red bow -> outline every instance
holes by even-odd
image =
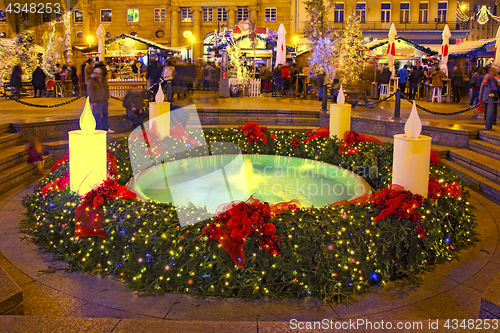
[[[170,135],[172,139],[180,141],[184,141],[198,146],[205,147],[207,147],[206,146],[189,137],[186,133],[186,131],[183,127],[181,123],[177,123],[174,127],[171,128],[171,132]]]
[[[444,186],[445,191],[446,191],[451,198],[456,199],[460,198],[464,196],[461,190],[460,184],[457,182],[453,182],[448,185]]]
[[[306,143],[312,141],[321,137],[327,139],[325,138],[329,138],[329,126],[323,126],[314,131],[312,131],[311,136],[306,139],[302,140],[303,143]]]
[[[253,135],[259,139],[266,145],[268,144],[267,137],[267,135],[261,131],[268,129],[265,127],[260,127],[260,124],[257,122],[248,122],[238,128],[242,131],[244,132],[244,136],[249,136]]]
[[[69,174],[68,176],[67,174],[63,177],[58,178],[51,182],[45,185],[42,189],[42,196],[45,197],[50,193],[53,192],[58,192],[58,191],[66,189],[69,185]]]
[[[344,144],[340,145],[339,149],[339,153],[345,155],[350,154],[354,154],[360,152],[360,150],[355,148],[348,149],[352,144],[363,142],[374,142],[379,144],[384,145],[384,143],[376,138],[372,136],[367,135],[358,133],[353,131],[346,131],[344,135]]]

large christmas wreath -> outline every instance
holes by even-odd
[[[402,278],[418,280],[419,274],[434,264],[451,259],[462,249],[473,244],[476,238],[475,225],[468,194],[455,174],[439,162],[439,157],[434,151],[431,160],[429,194],[427,199],[391,185],[392,145],[358,133],[348,132],[343,140],[331,140],[325,128],[304,133],[281,131],[269,131],[255,123],[248,123],[238,129],[219,129],[191,132],[177,129],[174,135],[159,141],[152,132],[142,133],[150,139],[141,140],[140,135],[108,144],[108,162],[110,176],[105,185],[93,190],[83,199],[67,188],[68,160],[63,159],[54,166],[52,172],[38,183],[32,194],[25,197],[23,203],[28,211],[21,227],[38,244],[55,255],[54,259],[68,262],[70,270],[81,270],[98,274],[113,274],[141,295],[158,295],[170,291],[204,296],[237,297],[246,299],[314,296],[329,301],[347,301],[356,294],[367,292],[375,285]],[[244,154],[271,154],[317,160],[346,168],[362,176],[374,188],[374,193],[351,201],[336,202],[324,207],[300,207],[298,202],[283,203],[273,207],[255,196],[212,218],[203,208],[191,206],[174,209],[172,205],[137,199],[123,187],[132,176],[131,155],[148,151],[147,163],[158,163],[210,153],[223,153],[215,142],[232,142],[239,146]],[[181,227],[178,218],[179,209],[207,218],[202,222]],[[82,233],[81,226],[91,233]]]

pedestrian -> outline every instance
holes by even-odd
[[[408,67],[407,65],[403,65],[405,66],[399,70],[397,74],[399,78],[399,88],[402,94],[403,92],[403,95],[406,91],[407,79],[408,81],[409,74],[407,69]]]
[[[20,94],[22,82],[22,68],[20,64],[16,64],[13,69],[10,80],[10,87],[11,87],[15,88],[15,92],[14,95],[15,99],[19,99],[20,98]]]
[[[443,79],[447,78],[446,77],[445,73],[442,71],[438,64],[436,64],[435,69],[431,74],[432,83],[432,87],[434,87],[443,88],[444,84]]]
[[[73,94],[78,96],[79,94],[79,78],[77,72],[77,68],[74,63],[71,62],[70,65],[71,70],[70,71],[70,76],[72,84],[73,92]]]
[[[154,88],[152,88],[152,92],[153,96],[156,95],[157,90],[158,88],[156,84],[157,83],[158,83],[161,77],[162,73],[162,68],[161,66],[156,59],[152,59],[147,68],[146,79],[150,80],[149,81],[149,88],[153,87],[154,85]]]
[[[470,81],[471,88],[472,90],[472,94],[469,105],[471,107],[475,105],[479,102],[479,92],[485,75],[485,71],[483,67],[479,67],[475,73],[473,75]]]
[[[485,102],[484,106],[485,130],[492,130],[492,125],[496,125],[497,111],[497,103],[499,99],[498,83],[499,77],[495,68],[494,67],[490,67],[487,74],[484,78],[481,86],[479,95],[481,99],[480,102],[483,101]],[[490,114],[488,108],[490,99],[489,95],[494,94],[492,108],[493,112]]]
[[[273,71],[273,78],[275,83],[276,89],[276,93],[277,95],[280,94],[283,86],[282,75],[282,64],[278,64]]]
[[[461,99],[460,92],[461,87],[462,89],[463,81],[463,73],[460,68],[456,65],[455,64],[451,78],[451,85],[453,93],[453,103],[460,103]]]
[[[93,60],[89,58],[86,62],[87,64],[85,65],[84,78],[85,85],[87,88],[88,81],[90,78],[94,70],[93,61]],[[86,87],[86,93],[88,97],[88,92]]]
[[[283,86],[282,96],[287,95],[287,93],[290,87],[290,69],[288,65],[289,64],[286,64],[282,66],[281,73],[282,86]]]
[[[46,75],[40,67],[38,65],[32,75],[32,82],[34,90],[34,97],[41,97],[42,92],[45,88],[45,85]]]
[[[419,87],[422,77],[422,73],[418,68],[417,66],[414,66],[409,76],[409,80],[410,86],[409,95],[410,99],[415,100],[416,96],[417,96]]]
[[[27,148],[28,152],[28,160],[27,162],[34,165],[36,169],[36,174],[45,174],[46,170],[43,169],[44,163],[43,155],[48,155],[47,151],[41,143],[40,139],[36,137],[32,137],[29,143]]]
[[[129,90],[124,98],[123,105],[126,110],[128,119],[132,121],[133,128],[140,126],[148,116],[148,114],[145,110],[144,105],[144,101],[146,97],[145,93],[133,88]]]
[[[107,131],[109,133],[115,132],[109,129],[108,120],[108,93],[106,89],[105,85],[103,81],[103,72],[102,68],[95,68],[87,83],[87,90],[92,108],[92,112],[96,120],[96,129],[101,130]]]
[[[164,80],[163,84],[166,90],[167,100],[169,102],[173,101],[172,98],[173,98],[173,94],[172,90],[173,88],[172,84],[173,76],[175,68],[170,60],[167,60],[163,68],[162,75],[163,80]]]

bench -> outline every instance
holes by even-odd
[[[21,87],[20,96],[30,96],[34,95],[34,88],[31,82],[22,82]],[[10,85],[10,81],[5,81],[3,85],[4,93],[4,98],[8,98],[10,92],[10,96],[14,96],[15,92],[15,87],[11,87]]]

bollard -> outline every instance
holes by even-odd
[[[322,111],[327,111],[327,86],[324,84],[323,83],[322,90]]]
[[[493,118],[495,117],[494,106],[495,101],[494,100],[494,94],[490,94],[488,97],[488,104],[486,109],[485,110],[486,114],[485,115],[485,130],[491,130],[495,119]]]
[[[172,102],[172,88],[171,83],[172,85],[172,80],[167,80],[166,89],[167,98],[167,102]]]
[[[400,115],[401,97],[401,93],[400,89],[397,89],[396,91],[395,98],[395,102],[394,117],[391,119],[397,120],[401,119]]]

